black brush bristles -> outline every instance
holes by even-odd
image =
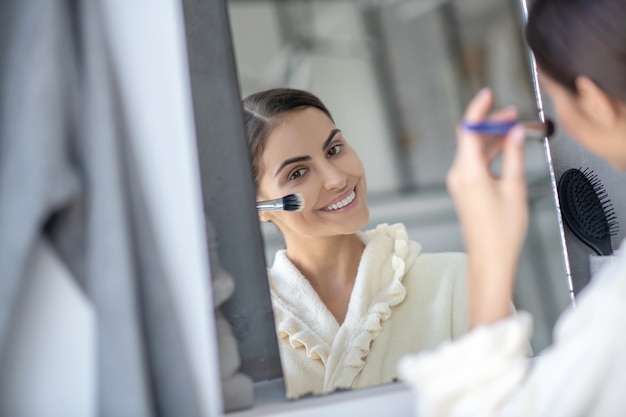
[[[555,132],[556,130],[555,125],[553,121],[547,118],[545,120],[546,130],[545,135],[546,133],[546,137],[550,138]]]
[[[256,207],[257,211],[277,211],[281,210],[290,211],[298,211],[304,208],[304,197],[300,194],[291,194],[277,199],[257,202]]]
[[[596,174],[590,169],[581,170],[572,168],[563,173],[558,185],[558,192],[563,219],[571,231],[584,243],[592,249],[599,255],[609,255],[613,253],[613,249],[611,245],[611,236],[615,235],[619,229],[615,212],[607,193]]]
[[[304,208],[304,200],[302,194],[291,194],[286,196],[281,200],[283,200],[284,210],[289,211],[298,211]]]

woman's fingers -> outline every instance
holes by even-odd
[[[485,140],[484,151],[485,159],[489,165],[501,153],[505,142],[504,138],[499,137],[497,138],[486,138]]]
[[[460,154],[475,160],[491,162],[501,149],[501,144],[503,137],[490,136],[482,134],[465,129],[460,125],[457,130],[458,145]],[[490,89],[484,88],[478,92],[468,105],[463,117],[463,123],[480,123],[484,121],[509,121],[516,120],[517,116],[517,110],[513,107],[507,107],[490,113],[491,106],[493,105],[493,95]]]
[[[478,92],[470,102],[467,107],[463,117],[463,120],[467,122],[474,123],[482,121],[486,116],[493,103],[493,94],[489,88],[483,88]]]
[[[493,121],[512,121],[517,119],[517,110],[514,106],[510,106],[494,111],[489,115],[488,120]]]
[[[495,158],[504,152],[502,174],[508,177],[523,178],[523,152],[521,144],[523,140],[523,132],[514,129],[508,136],[491,136],[482,134],[465,129],[460,125],[457,131],[458,142],[455,160],[448,174],[448,188],[462,189],[467,186],[468,181],[485,181],[494,180],[490,167]],[[488,88],[484,88],[470,101],[464,114],[463,123],[480,123],[484,121],[511,121],[517,119],[517,110],[513,107],[507,107],[496,111],[490,112],[493,101],[493,94]],[[510,141],[516,141],[509,145]]]
[[[469,158],[474,161],[478,161],[482,160],[482,154],[484,143],[484,138],[479,134],[469,131],[461,126],[457,127],[457,158]],[[467,107],[463,117],[463,122],[477,123],[483,120],[487,115],[493,103],[493,96],[491,92],[488,88],[482,88],[470,102]]]
[[[525,131],[520,125],[512,129],[507,135],[504,142],[503,157],[503,163],[501,177],[505,182],[509,182],[514,181],[519,183],[523,183],[525,179],[524,151]]]

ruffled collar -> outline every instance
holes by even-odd
[[[374,229],[356,234],[365,245],[344,323],[340,326],[306,279],[288,259],[285,250],[278,252],[270,272],[270,284],[277,331],[280,338],[288,338],[291,346],[297,349],[304,349],[308,358],[322,361],[326,368],[324,393],[339,388],[349,388],[363,368],[373,340],[380,334],[382,323],[390,318],[393,307],[402,302],[407,294],[401,281],[421,250],[420,244],[409,241],[404,225],[398,224],[392,225],[382,224]]]

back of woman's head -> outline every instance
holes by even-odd
[[[538,67],[548,76],[572,92],[576,93],[575,78],[580,75],[586,76],[592,80],[609,95],[626,102],[626,0],[533,0],[530,8],[526,33],[526,39],[535,56]]]
[[[257,188],[261,171],[261,160],[266,140],[276,125],[285,115],[294,111],[309,107],[317,108],[323,112],[333,121],[331,114],[318,97],[306,91],[288,88],[277,88],[255,93],[243,99],[244,119],[244,128],[248,143],[251,160],[254,181]]]

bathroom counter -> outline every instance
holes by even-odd
[[[245,410],[227,413],[226,417],[258,417],[262,416],[291,417],[316,417],[323,416],[328,417],[341,416],[378,417],[414,417],[414,395],[409,387],[402,383],[395,383],[351,391],[345,391],[317,397],[307,397],[292,401],[284,399],[284,391],[282,385],[282,379],[255,383],[255,404],[253,408]]]

